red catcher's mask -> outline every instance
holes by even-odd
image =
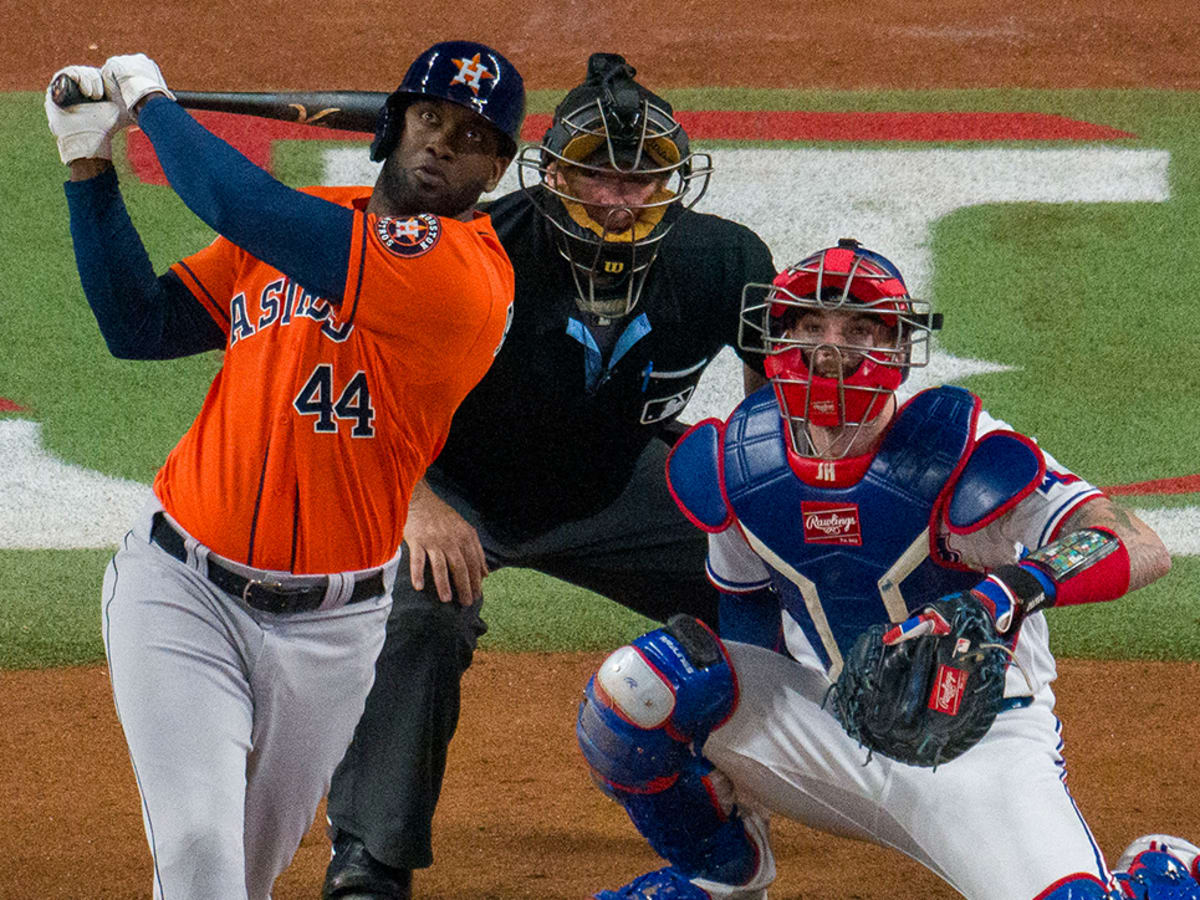
[[[843,238],[836,247],[825,249],[784,270],[768,285],[748,285],[744,291],[739,344],[745,349],[766,353],[764,369],[773,386],[796,453],[803,457],[832,458],[846,454],[853,441],[840,441],[820,453],[814,450],[807,426],[855,428],[876,419],[913,366],[927,365],[930,332],[940,326],[940,316],[931,315],[928,304],[910,298],[899,270],[884,257],[861,247],[855,240]],[[867,343],[835,340],[793,326],[812,312],[875,315],[883,322],[885,335]],[[812,364],[818,351],[841,362],[818,375]]]

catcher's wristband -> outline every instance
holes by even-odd
[[[1059,606],[1108,601],[1123,596],[1128,589],[1130,577],[1130,560],[1128,550],[1115,532],[1103,527],[1090,527],[1070,534],[1027,555],[1020,565],[1032,569],[1053,583],[1053,594],[1048,594],[1050,605]]]
[[[1047,607],[1109,601],[1125,595],[1131,574],[1129,554],[1120,538],[1110,529],[1095,527],[1076,531],[1030,553],[1018,564],[998,568],[973,589],[992,610],[1000,633],[1007,633],[1022,616]]]

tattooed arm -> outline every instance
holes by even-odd
[[[1107,497],[1099,497],[1085,504],[1072,514],[1059,532],[1064,534],[1090,527],[1107,528],[1116,534],[1121,540],[1129,554],[1130,570],[1128,592],[1144,587],[1167,573],[1171,566],[1170,556],[1163,542],[1151,528],[1131,511],[1120,506]]]

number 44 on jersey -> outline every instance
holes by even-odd
[[[366,374],[363,370],[358,370],[338,392],[332,365],[323,363],[317,365],[293,402],[294,407],[301,416],[316,416],[313,426],[314,431],[320,433],[338,433],[340,426],[339,420],[352,422],[350,433],[353,438],[369,438],[376,434],[372,423],[375,416]]]

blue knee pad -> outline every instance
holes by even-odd
[[[692,617],[676,616],[665,627],[648,633],[612,653],[588,683],[577,721],[577,739],[598,786],[624,806],[635,826],[659,854],[687,875],[732,884],[746,883],[758,868],[758,853],[735,808],[725,808],[710,777],[713,767],[699,752],[710,731],[730,716],[737,702],[734,675],[719,639]]]

